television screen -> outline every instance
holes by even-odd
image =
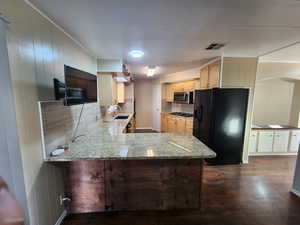
[[[56,100],[64,98],[65,105],[70,105],[81,104],[86,103],[97,102],[97,79],[96,75],[91,74],[71,67],[65,65],[65,83],[60,82],[56,79],[54,79],[55,94]]]

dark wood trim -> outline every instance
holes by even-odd
[[[64,167],[64,179],[66,196],[71,198],[70,209],[71,213],[80,213],[110,211],[145,210],[166,210],[189,209],[196,209],[200,207],[202,175],[202,169],[203,163],[201,159],[195,159],[191,160],[113,160],[109,161],[93,160],[89,160],[76,161],[62,164]]]

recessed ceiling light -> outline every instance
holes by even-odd
[[[139,58],[143,56],[144,54],[144,52],[140,50],[133,50],[129,52],[129,55],[133,57],[134,58]]]
[[[155,66],[148,66],[148,69],[147,76],[150,77],[154,76],[156,68]]]

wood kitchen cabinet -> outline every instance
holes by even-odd
[[[183,91],[186,92],[194,91],[195,89],[195,85],[196,81],[194,80],[190,81],[188,81],[184,82],[183,87]]]
[[[168,115],[164,113],[161,113],[161,132],[167,132],[167,119]]]
[[[208,89],[215,88],[219,87],[220,69],[221,64],[220,60],[218,60],[200,69],[200,89]]]
[[[117,103],[125,103],[125,84],[123,83],[117,83]]]
[[[191,118],[187,118],[186,120],[185,133],[189,133],[192,134],[193,132],[193,119]]]
[[[173,102],[174,96],[174,85],[172,84],[166,84],[165,89],[165,100],[168,102]]]
[[[209,87],[209,67],[207,66],[203,68],[200,71],[200,87],[201,91],[203,89],[208,89]]]
[[[175,117],[176,122],[175,125],[175,132],[178,133],[185,133],[186,129],[186,119],[182,117]]]
[[[220,61],[217,61],[213,63],[208,66],[209,70],[209,79],[208,83],[209,88],[215,88],[219,87],[219,80],[220,74],[219,76],[220,70]]]
[[[102,106],[107,106],[117,104],[117,84],[113,77],[111,73],[99,73],[98,76],[99,95],[100,98],[99,101],[101,105]]]
[[[200,89],[200,79],[195,79],[197,80],[193,80],[181,82],[166,84],[165,85],[165,92],[164,97],[166,102],[173,102],[174,98],[174,92],[189,92]]]
[[[101,106],[107,106],[114,105],[120,103],[125,103],[125,84],[123,83],[118,83],[114,80],[113,75],[112,73],[98,73],[98,82],[99,88],[100,102]]]
[[[193,131],[193,119],[191,118],[186,118],[178,116],[171,115],[167,113],[162,113],[161,116],[161,130],[162,132],[173,133],[192,133]]]

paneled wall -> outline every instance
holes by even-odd
[[[95,74],[97,65],[96,59],[72,40],[60,30],[28,5],[22,0],[0,0],[0,11],[9,18],[11,24],[6,27],[8,42],[8,49],[16,113],[18,130],[24,174],[30,221],[30,225],[53,225],[64,209],[59,204],[59,195],[63,193],[63,187],[60,173],[57,168],[49,164],[43,163],[37,101],[54,99],[53,86],[53,77],[63,80],[64,70],[64,64]]]

